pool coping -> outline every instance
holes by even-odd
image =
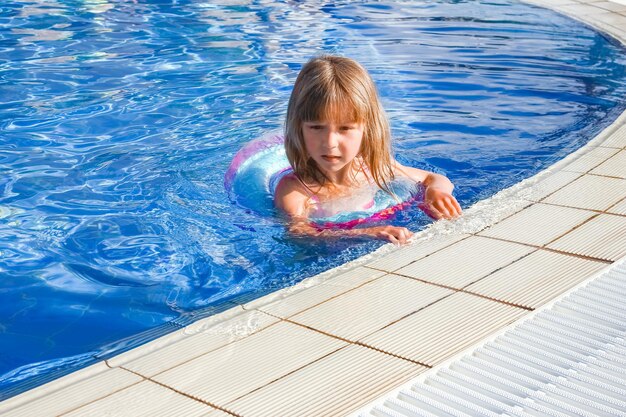
[[[626,232],[611,237],[601,230],[626,223],[624,179],[618,172],[626,150],[626,112],[622,113],[613,123],[583,147],[539,173],[467,209],[462,219],[454,222],[440,221],[416,234],[411,245],[399,248],[389,245],[349,263],[247,303],[226,305],[227,309],[136,348],[0,402],[0,414],[29,415],[87,414],[109,412],[133,415],[132,409],[165,413],[167,404],[185,415],[236,416],[349,414],[373,399],[436,366],[543,305],[626,255],[622,248]],[[441,307],[450,300],[468,308],[462,315],[457,311],[436,325],[456,328],[455,318],[484,308],[484,317],[475,317],[471,325],[486,333],[478,338],[475,332],[461,341],[433,331],[433,340],[439,351],[413,352],[392,330],[401,327],[400,338],[423,336],[404,325]],[[532,0],[527,3],[550,8],[595,27],[626,45],[626,18],[626,4],[599,0]],[[538,265],[584,268],[587,274],[569,282],[564,276],[562,286],[528,294],[528,290],[505,294],[495,279],[506,280],[522,262],[526,271]],[[436,261],[439,252],[461,264],[465,253],[478,253],[487,246],[490,251],[475,265],[443,265]],[[541,232],[542,242],[528,236],[528,219],[554,219]],[[304,403],[279,411],[272,407],[289,399],[289,392]],[[241,365],[259,364],[263,371],[251,376]],[[472,280],[452,275],[450,268],[462,269]],[[357,312],[368,319],[358,321],[342,315]],[[376,315],[366,308],[367,303],[383,306]],[[216,381],[215,372],[232,372]],[[210,381],[193,374],[198,368]],[[585,244],[600,236],[591,248]],[[444,344],[454,339],[454,347]]]

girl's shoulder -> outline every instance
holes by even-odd
[[[313,190],[308,186],[292,171],[282,176],[275,189],[275,195],[278,195],[280,193],[284,193],[295,192],[310,196],[314,194]]]
[[[274,195],[274,199],[276,207],[281,209],[291,215],[304,215],[308,208],[312,199],[315,199],[315,191],[305,184],[292,172],[283,176],[278,183],[275,189]]]

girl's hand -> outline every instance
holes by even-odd
[[[443,218],[448,219],[456,218],[462,214],[462,210],[458,202],[451,194],[455,187],[450,180],[443,175],[410,167],[403,166],[395,160],[395,173],[400,176],[408,177],[415,181],[423,184],[425,188],[424,202],[419,204],[419,208],[432,218],[438,220]]]
[[[369,235],[378,239],[386,240],[396,245],[405,244],[414,234],[406,228],[387,225],[385,226],[379,226],[362,229],[355,229],[357,230],[361,230],[365,232]]]
[[[462,215],[462,209],[454,196],[447,192],[435,187],[426,187],[424,202],[419,205],[419,208],[423,210],[427,215],[436,220],[443,219],[452,219]]]

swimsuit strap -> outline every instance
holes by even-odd
[[[320,200],[316,193],[313,192],[298,176],[294,174],[296,178],[304,188],[305,191],[308,197],[309,201],[311,201],[315,204],[321,203],[320,202]]]
[[[269,186],[269,191],[273,196],[278,185],[285,177],[289,175],[293,175],[300,183],[304,189],[309,199],[319,203],[319,199],[315,193],[295,174],[293,168],[287,167],[276,173],[271,176]]]

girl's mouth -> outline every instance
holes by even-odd
[[[339,156],[327,155],[323,155],[321,156],[324,160],[331,161],[336,161],[340,159],[341,157]]]

